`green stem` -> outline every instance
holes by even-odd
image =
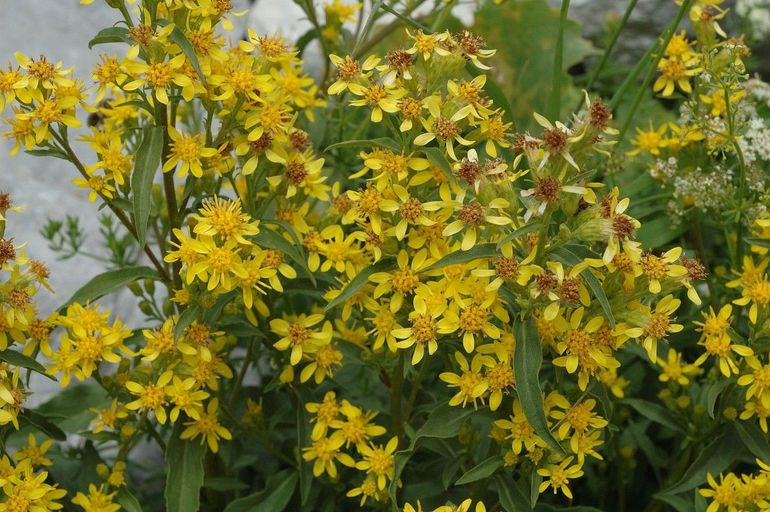
[[[393,429],[400,441],[404,437],[404,432],[402,414],[403,373],[405,357],[405,352],[401,349],[399,352],[397,363],[393,370],[391,377],[390,407]]]
[[[236,404],[241,387],[246,373],[251,362],[253,351],[254,351],[255,337],[252,337],[249,342],[246,353],[235,384],[230,396],[228,404],[229,409],[233,409]]]
[[[163,179],[164,193],[167,205],[169,228],[169,241],[175,237],[173,230],[179,227],[177,216],[178,211],[174,178],[174,170],[172,168],[167,172],[163,171]],[[174,123],[175,119],[169,120],[166,106],[159,103],[157,125],[163,128],[163,143],[161,163],[167,162],[170,151],[170,144],[169,123]],[[182,283],[180,274],[181,266],[181,262],[174,262],[172,276],[173,280],[173,287],[178,290],[182,288]]]
[[[126,214],[112,203],[103,193],[97,191],[97,194],[128,231],[134,239],[138,241],[138,234],[133,224]],[[61,149],[65,152],[69,159],[85,179],[88,180],[89,176],[84,166],[72,149],[67,139],[52,131],[53,136],[61,146]],[[161,277],[165,282],[170,282],[171,278],[156,255],[154,253],[148,244],[144,244],[143,250]]]
[[[625,135],[634,119],[635,114],[657,71],[658,65],[668,45],[684,15],[689,9],[694,0],[686,0],[681,6],[675,18],[665,32],[665,36],[659,50],[652,61],[642,86],[638,90],[633,102],[631,109],[628,113],[617,138],[618,148],[623,141]]]
[[[553,70],[551,94],[548,102],[547,115],[550,119],[555,120],[560,117],[561,85],[563,70],[563,58],[564,34],[570,2],[570,0],[562,0],[560,15],[559,28],[555,50]]]
[[[746,167],[745,158],[735,133],[735,129],[734,114],[731,107],[729,87],[723,86],[730,141],[737,155],[739,162],[739,180],[738,203],[738,213],[736,229],[737,234],[735,252],[735,258],[739,271],[742,270],[743,239],[744,235],[743,217],[744,201],[746,193]]]
[[[631,0],[622,18],[609,43],[605,49],[600,60],[594,69],[585,88],[589,91],[598,78],[615,46],[619,37],[619,36],[624,29],[632,13],[638,2],[638,0]]]
[[[412,383],[410,392],[407,403],[406,410],[404,416],[407,422],[411,419],[411,417],[418,393],[420,389],[420,385],[427,372],[429,364],[427,360],[423,360],[422,365],[415,379]]]

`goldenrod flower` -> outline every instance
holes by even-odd
[[[193,230],[197,235],[213,236],[219,236],[225,239],[234,238],[239,244],[250,245],[254,243],[244,237],[259,234],[259,221],[252,220],[250,216],[242,211],[240,199],[233,200],[216,196],[206,199],[202,202],[202,206],[199,210],[200,214],[193,217],[197,222]]]
[[[281,318],[277,318],[270,321],[271,331],[283,337],[274,344],[275,349],[282,351],[290,350],[290,363],[293,367],[299,363],[304,352],[313,351],[313,345],[325,344],[331,340],[333,333],[331,322],[326,321],[320,331],[311,329],[324,320],[324,315],[318,314],[306,315],[302,314],[295,318],[290,318],[291,322]]]
[[[329,427],[337,430],[337,434],[342,436],[345,448],[349,448],[353,444],[359,452],[374,438],[380,436],[386,433],[386,429],[379,425],[374,424],[373,421],[378,413],[371,411],[365,411],[353,405],[346,400],[343,400],[339,410],[344,419],[338,417],[328,423]]]
[[[335,480],[338,474],[335,462],[339,462],[345,466],[353,468],[356,464],[352,457],[346,453],[339,451],[345,441],[339,432],[336,432],[328,437],[323,436],[312,440],[312,446],[303,448],[302,458],[306,461],[314,461],[313,466],[313,476],[318,477],[325,473]]]
[[[200,412],[200,417],[191,421],[185,423],[185,428],[180,435],[180,439],[194,439],[201,435],[201,444],[206,443],[213,454],[218,452],[218,440],[223,439],[228,440],[232,439],[232,433],[219,423],[217,414],[218,404],[218,398],[213,398],[208,403],[205,409]]]
[[[460,368],[460,373],[456,374],[451,372],[443,372],[439,374],[439,378],[453,388],[458,388],[457,392],[449,401],[449,406],[456,406],[462,404],[463,408],[470,401],[477,407],[476,401],[480,400],[483,405],[484,397],[489,385],[488,381],[481,372],[485,358],[479,354],[474,355],[470,364],[462,353],[455,351],[455,359]]]
[[[160,424],[165,424],[167,419],[165,407],[166,403],[166,386],[172,379],[173,373],[170,369],[161,374],[154,384],[150,383],[144,385],[134,381],[130,381],[126,382],[125,386],[131,394],[136,395],[137,399],[125,405],[128,410],[140,410],[154,413],[157,419]]]
[[[398,445],[398,437],[392,437],[385,446],[372,444],[359,446],[359,452],[364,459],[356,463],[355,468],[364,471],[376,479],[378,489],[382,490],[385,489],[388,482],[393,479],[395,459],[394,454]]]
[[[541,493],[551,487],[556,495],[556,491],[560,491],[568,498],[572,500],[573,496],[569,486],[569,480],[583,476],[581,465],[577,464],[570,466],[574,457],[567,457],[557,465],[550,465],[545,468],[538,469],[537,473],[544,478],[538,489]]]
[[[78,492],[76,496],[72,499],[72,503],[82,508],[84,512],[117,512],[121,510],[121,506],[114,501],[117,492],[107,493],[108,487],[103,484],[98,487],[93,484],[89,484],[88,493]]]
[[[314,424],[311,434],[311,439],[315,440],[326,435],[327,431],[331,424],[337,420],[341,411],[341,405],[336,399],[336,395],[334,391],[327,391],[321,403],[305,403],[305,409],[314,415],[310,422]]]
[[[188,135],[183,134],[172,126],[168,126],[168,132],[172,141],[170,146],[171,150],[168,160],[163,165],[163,172],[169,172],[176,168],[179,163],[181,163],[178,169],[177,176],[181,178],[185,177],[189,171],[194,177],[199,178],[203,176],[203,169],[201,159],[214,156],[218,151],[213,148],[205,147],[202,138],[202,134]]]
[[[199,419],[202,408],[202,401],[209,397],[208,393],[202,390],[198,389],[198,385],[192,377],[182,379],[175,375],[172,382],[166,386],[165,392],[173,407],[169,415],[171,422],[175,422],[182,411],[193,419]]]
[[[133,91],[143,87],[149,87],[153,92],[154,96],[160,104],[168,105],[169,101],[168,93],[174,85],[181,87],[183,98],[187,101],[191,101],[194,96],[193,80],[182,71],[186,61],[185,53],[181,53],[168,60],[156,60],[148,63],[132,60],[137,58],[139,51],[138,44],[130,49],[122,66],[128,76],[129,74],[133,79],[122,85],[124,91]],[[173,25],[169,24],[164,29],[173,29]]]

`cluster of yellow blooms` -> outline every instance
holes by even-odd
[[[278,36],[261,36],[249,31],[247,39],[230,45],[216,28],[232,29],[228,0],[169,0],[140,3],[131,14],[120,1],[126,25],[108,33],[129,45],[124,56],[104,55],[92,74],[97,94],[88,101],[84,84],[60,64],[15,54],[17,65],[0,71],[0,107],[13,106],[6,137],[15,141],[14,151],[35,149],[71,160],[82,176],[74,182],[108,204],[137,233],[127,215],[135,196],[141,132],[154,125],[164,133],[159,159],[165,195],[155,194],[148,232],[157,234],[143,249],[152,258],[170,296],[163,307],[150,311],[157,324],[134,334],[95,303],[72,304],[45,320],[38,318],[31,299],[49,275],[44,265],[27,259],[12,240],[0,239],[0,264],[9,277],[1,286],[0,350],[17,342],[28,359],[42,353],[63,386],[92,378],[108,393],[110,405],[93,409],[92,432],[110,434],[121,447],[112,465],[97,468],[101,481],[71,500],[86,511],[114,512],[129,453],[146,434],[159,441],[173,423],[180,439],[204,443],[213,454],[233,436],[238,394],[252,359],[277,375],[264,388],[290,387],[324,394],[322,401],[299,403],[311,416],[312,432],[297,451],[297,465],[311,463],[313,476],[347,484],[346,494],[360,503],[392,501],[401,484],[396,457],[406,448],[420,400],[437,401],[419,387],[433,369],[451,411],[489,409],[480,415],[502,468],[533,470],[540,494],[551,490],[572,499],[571,482],[583,476],[587,457],[601,460],[609,419],[599,394],[623,398],[629,382],[622,374],[620,349],[658,366],[669,393],[684,393],[708,360],[746,391],[740,420],[755,418],[766,433],[770,410],[770,360],[749,345],[770,327],[770,254],[762,243],[754,245],[735,280],[726,285],[742,293],[733,305],[746,307],[751,336],[736,333],[732,304],[704,313],[699,328],[704,354],[690,365],[676,349],[661,347],[685,326],[676,322],[681,291],[696,305],[702,303],[695,284],[706,276],[705,266],[676,248],[653,254],[633,239],[641,223],[629,214],[630,199],[591,180],[616,135],[608,106],[586,94],[584,108],[565,123],[534,113],[539,133],[514,133],[506,111],[487,96],[486,62],[495,53],[474,33],[407,31],[409,44],[384,56],[330,55],[337,76],[325,84],[332,108],[363,110],[370,123],[391,135],[380,139],[339,141],[319,157],[299,123],[314,120],[314,109],[325,106],[313,79],[303,73],[298,53]],[[697,53],[683,33],[673,35],[664,53],[655,92],[692,91],[691,78],[725,60],[738,69],[743,46],[722,40],[720,0],[703,0],[690,10],[704,51]],[[66,492],[46,483],[50,440],[39,445],[32,436],[26,448],[0,462],[1,511],[57,511]],[[375,422],[380,412],[351,403],[335,377],[350,357],[370,366],[391,394],[390,429]],[[700,493],[713,500],[710,509],[767,506],[768,467],[761,460],[759,476],[730,474]],[[701,125],[640,131],[634,145],[656,156],[708,139],[712,150],[736,141],[732,126],[714,137]],[[25,393],[16,364],[1,363],[0,370],[0,425],[19,425]],[[324,43],[335,44],[362,4],[325,3]],[[83,164],[70,146],[67,129],[79,126],[74,110],[79,106],[90,114],[87,141],[95,154],[94,164]],[[732,82],[698,97],[714,117],[727,116],[741,95]],[[327,160],[344,161],[354,143],[360,147],[358,168],[341,176],[329,171]],[[433,512],[486,512],[485,504],[467,499],[456,506],[442,505]],[[236,379],[232,368],[236,346],[248,337],[249,347]],[[245,401],[245,423],[262,414],[262,396]],[[517,375],[516,364],[534,354],[538,363],[532,375]],[[757,240],[770,240],[770,219],[755,221]],[[317,281],[326,293],[290,293]],[[542,393],[538,374],[543,358],[550,378]],[[403,505],[404,512],[422,512],[418,502]],[[534,407],[524,398],[535,383]],[[411,391],[407,401],[402,384],[408,375]],[[54,327],[61,329],[55,344],[48,339]],[[11,207],[0,195],[0,215]]]

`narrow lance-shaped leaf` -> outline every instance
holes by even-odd
[[[183,427],[181,420],[176,426],[167,447],[165,455],[166,461],[166,480],[165,493],[166,511],[171,512],[182,512],[197,511],[200,507],[200,490],[204,482],[203,459],[206,452],[206,446],[197,439],[188,442],[179,438]]]
[[[479,463],[464,474],[454,485],[462,485],[484,479],[495,473],[503,464],[503,457],[499,456],[493,456]]]
[[[563,449],[550,432],[545,414],[543,397],[539,377],[542,361],[542,349],[536,327],[533,319],[529,318],[523,321],[517,321],[514,326],[515,331],[516,347],[513,359],[517,393],[522,409],[535,432],[539,436],[553,449],[560,453],[564,453]]]
[[[72,296],[60,309],[74,303],[84,303],[95,300],[107,294],[114,292],[139,279],[149,278],[150,279],[159,279],[158,273],[152,268],[141,266],[129,267],[108,271],[98,275],[91,279]]]
[[[0,360],[15,366],[25,368],[36,372],[50,379],[55,381],[56,379],[49,375],[45,367],[33,358],[16,351],[8,349],[0,351]]]
[[[136,153],[134,170],[131,177],[132,208],[139,246],[144,247],[146,240],[146,233],[150,212],[152,195],[152,187],[155,174],[161,162],[164,128],[147,125],[143,130],[141,142]]]
[[[711,443],[703,449],[687,471],[677,483],[662,492],[662,494],[672,495],[691,490],[707,481],[707,474],[716,475],[725,470],[745,449],[733,431],[729,431],[718,437]]]
[[[127,27],[109,27],[99,31],[96,36],[89,41],[88,46],[90,50],[93,46],[101,44],[126,42],[128,37],[129,31]]]
[[[457,251],[449,254],[433,264],[420,271],[420,273],[428,272],[448,266],[463,263],[482,258],[491,258],[499,255],[495,244],[490,243],[488,244],[479,244],[466,251]]]
[[[378,272],[385,272],[393,269],[397,266],[394,258],[384,258],[378,262],[362,270],[344,287],[340,294],[336,297],[326,306],[325,310],[328,311],[339,305],[359,291],[368,281],[370,276]]]

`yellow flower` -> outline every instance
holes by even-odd
[[[232,290],[236,285],[238,279],[247,279],[249,275],[244,267],[239,251],[238,244],[234,238],[227,239],[221,246],[210,236],[201,236],[196,240],[190,241],[191,245],[202,257],[187,270],[186,279],[188,284],[192,283],[195,278],[207,283],[207,287],[209,291],[215,290],[218,286],[225,291]]]
[[[388,482],[393,479],[394,473],[394,454],[398,445],[398,437],[392,437],[385,446],[372,444],[359,446],[359,451],[364,460],[356,463],[355,468],[364,471],[376,479],[378,489],[382,490],[385,489]]]
[[[323,436],[312,440],[312,446],[303,448],[302,458],[306,461],[314,461],[313,466],[313,476],[318,477],[325,473],[335,480],[338,474],[335,462],[339,462],[345,466],[353,468],[356,464],[352,457],[346,453],[339,451],[344,443],[344,437],[338,432],[336,432],[329,437]]]
[[[185,423],[186,428],[181,432],[180,439],[194,439],[201,435],[201,444],[206,443],[213,454],[218,452],[218,440],[223,439],[228,440],[232,439],[232,433],[219,423],[217,414],[218,404],[218,398],[213,398],[208,403],[205,409],[200,412],[200,417],[189,422]]]
[[[455,359],[460,367],[460,373],[456,374],[451,372],[442,372],[438,377],[452,388],[458,388],[457,392],[449,401],[449,406],[456,406],[461,404],[464,408],[468,401],[472,402],[475,409],[477,406],[476,400],[480,400],[483,405],[484,401],[484,395],[488,389],[489,384],[487,379],[482,375],[481,371],[483,367],[484,357],[477,353],[473,358],[470,364],[464,356],[459,352],[455,352]]]
[[[331,424],[337,420],[341,411],[341,405],[336,399],[336,395],[334,391],[327,391],[324,396],[323,401],[319,403],[309,403],[305,404],[305,409],[315,416],[311,420],[314,425],[311,434],[311,439],[315,440],[326,435],[327,431]]]
[[[638,127],[636,129],[637,137],[631,141],[632,145],[636,148],[626,153],[630,156],[636,156],[643,151],[647,151],[654,156],[660,156],[661,152],[660,150],[666,147],[664,136],[669,126],[664,123],[656,130],[652,127],[652,121],[650,121],[649,130],[645,131]]]
[[[557,491],[561,491],[567,498],[572,499],[573,495],[569,487],[569,480],[581,477],[583,472],[579,464],[570,466],[574,457],[567,457],[557,465],[550,465],[545,468],[538,469],[537,473],[544,478],[538,489],[541,494],[551,486],[555,495]]]
[[[209,397],[208,393],[202,390],[198,389],[198,385],[192,377],[182,379],[175,375],[172,382],[166,387],[165,391],[166,395],[173,405],[173,407],[169,415],[171,422],[175,422],[182,411],[190,417],[196,420],[200,418],[200,411],[202,408],[202,401]]]
[[[215,196],[212,198],[204,199],[199,210],[200,214],[193,217],[197,222],[193,230],[195,234],[210,236],[220,236],[224,239],[234,238],[239,244],[250,245],[254,243],[244,237],[259,234],[259,221],[254,220],[247,214],[242,211],[240,199],[231,200]]]
[[[689,78],[696,75],[702,71],[702,68],[696,67],[698,63],[696,58],[692,57],[688,59],[672,58],[664,58],[659,59],[658,68],[661,74],[653,85],[653,92],[660,92],[663,97],[667,97],[672,95],[676,87],[687,94],[692,93],[692,87],[689,81]]]
[[[746,356],[744,360],[749,368],[751,373],[747,373],[743,374],[738,378],[737,383],[742,386],[747,386],[746,395],[746,400],[756,397],[762,402],[765,407],[770,408],[770,362],[763,365],[757,357],[753,356]]]
[[[79,491],[76,496],[72,499],[72,503],[82,508],[84,512],[117,512],[121,510],[121,506],[114,502],[117,492],[108,493],[104,484],[97,487],[93,484],[89,484],[88,494]]]
[[[155,416],[160,424],[165,424],[167,419],[165,407],[166,403],[166,385],[171,381],[173,374],[172,370],[168,370],[159,376],[155,384],[149,384],[143,385],[134,381],[130,381],[126,382],[125,386],[132,395],[137,395],[137,399],[125,405],[128,410],[140,410],[148,412],[153,412]]]
[[[181,178],[186,176],[188,171],[198,178],[203,177],[203,170],[201,159],[211,157],[217,154],[217,149],[205,147],[203,143],[201,134],[189,135],[182,134],[174,126],[168,126],[168,132],[171,139],[169,159],[163,164],[163,172],[173,171],[181,161],[177,175]]]
[[[310,329],[324,320],[324,316],[320,314],[307,315],[303,314],[295,318],[290,318],[291,322],[281,318],[277,318],[270,321],[270,330],[282,337],[272,346],[281,351],[290,350],[290,363],[293,367],[298,364],[302,358],[303,352],[312,352],[313,345],[326,344],[331,340],[333,333],[332,322],[326,321],[320,331]]]
[[[699,494],[704,497],[709,498],[713,500],[706,510],[706,512],[717,512],[723,508],[730,512],[743,509],[742,504],[742,498],[739,490],[741,482],[734,474],[730,473],[725,477],[720,474],[720,479],[719,484],[710,473],[707,473],[707,479],[710,489],[700,489]]]
[[[386,433],[386,429],[379,425],[374,424],[373,421],[377,414],[376,412],[370,411],[365,412],[359,408],[351,404],[347,400],[343,400],[339,411],[345,419],[338,418],[333,420],[328,423],[329,427],[337,430],[337,434],[342,436],[345,448],[349,448],[351,444],[356,447],[359,452],[370,442],[372,438],[380,436]]]
[[[444,146],[447,153],[454,161],[458,160],[455,153],[454,144],[457,143],[468,147],[474,143],[462,136],[462,128],[460,122],[465,119],[472,113],[473,109],[472,105],[467,105],[459,109],[447,117],[445,117],[442,111],[441,98],[437,96],[430,96],[424,102],[429,111],[430,115],[427,119],[420,119],[425,132],[417,136],[414,140],[414,144],[418,146],[424,146],[437,138]]]
[[[143,87],[148,87],[152,89],[154,96],[161,104],[168,105],[169,101],[168,92],[175,85],[182,87],[182,95],[185,101],[191,101],[194,96],[194,88],[192,79],[183,72],[183,67],[187,61],[184,52],[168,60],[158,60],[148,63],[132,60],[137,58],[140,46],[136,45],[131,48],[127,54],[127,59],[122,66],[126,73],[135,78],[121,86],[124,91],[133,91]],[[165,27],[166,30],[175,28],[172,23]]]
[[[363,98],[349,102],[353,106],[367,106],[371,108],[370,120],[375,123],[382,121],[383,117],[383,112],[394,113],[399,110],[399,100],[406,95],[406,91],[396,86],[393,82],[380,84],[372,84],[367,87],[354,83],[350,84],[348,88],[354,94]]]
[[[26,460],[34,467],[41,466],[49,466],[53,465],[53,461],[45,457],[46,453],[52,445],[53,441],[49,439],[38,445],[35,435],[31,433],[28,436],[28,442],[27,446],[20,448],[17,452],[13,454],[13,458],[19,461]]]
[[[328,89],[328,95],[338,95],[349,89],[351,85],[357,84],[371,74],[368,72],[375,68],[381,59],[375,55],[371,55],[361,64],[356,60],[349,56],[343,58],[333,54],[328,57],[337,68],[337,79]]]

